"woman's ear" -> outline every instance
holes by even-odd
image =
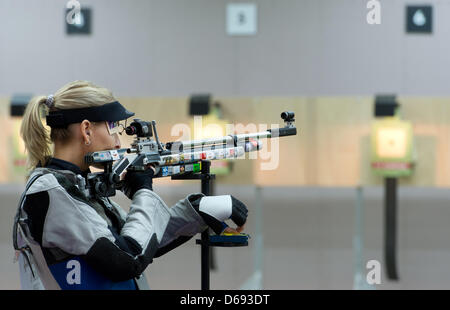
[[[80,125],[80,129],[82,137],[83,140],[85,145],[90,145],[91,143],[93,125],[90,121],[86,120],[83,120]]]

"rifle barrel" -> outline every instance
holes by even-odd
[[[195,140],[183,141],[179,141],[166,143],[166,148],[172,152],[176,152],[180,153],[184,151],[193,151],[198,148],[213,148],[218,145],[219,146],[225,145],[228,147],[236,147],[245,143],[252,139],[258,140],[264,138],[271,138],[273,134],[269,131],[262,132],[246,134],[231,135],[215,138],[211,138]]]

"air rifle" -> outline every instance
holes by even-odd
[[[124,129],[127,135],[136,136],[130,148],[93,152],[85,154],[85,162],[90,165],[103,166],[103,172],[89,173],[86,179],[86,194],[93,196],[107,197],[114,196],[117,189],[122,187],[121,175],[129,170],[140,171],[147,169],[150,164],[155,168],[155,178],[171,176],[175,177],[179,175],[201,173],[201,164],[203,160],[215,160],[239,158],[246,153],[260,150],[262,146],[260,139],[297,135],[295,124],[295,113],[286,111],[280,114],[286,126],[255,133],[231,135],[215,138],[196,140],[169,142],[164,144],[159,141],[155,121],[148,122],[136,119]]]

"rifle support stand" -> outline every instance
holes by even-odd
[[[209,229],[207,229],[201,233],[201,239],[197,239],[196,244],[201,244],[201,290],[210,290],[210,246],[234,247],[237,246],[247,246],[249,242],[241,243],[243,242],[234,243],[230,237],[230,242],[215,242],[210,240]],[[215,179],[215,175],[210,173],[210,168],[211,162],[206,160],[207,161],[201,161],[201,174],[189,174],[173,176],[172,177],[173,180],[190,180],[201,179],[201,191],[205,196],[209,196],[211,192],[211,180]]]

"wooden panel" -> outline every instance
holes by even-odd
[[[420,178],[425,179],[429,179],[429,175],[433,176],[433,181],[425,184],[428,186],[450,187],[450,98],[420,97],[400,97],[399,101],[402,105],[402,112],[404,118],[412,121],[414,128],[414,135],[418,138],[434,140],[434,147],[423,146],[423,150],[418,144],[418,160],[420,165],[427,165],[428,168],[420,174]],[[416,185],[419,181],[412,183]],[[423,184],[423,180],[419,183]]]
[[[314,158],[315,176],[310,185],[331,186],[355,186],[359,180],[359,163],[361,159],[359,144],[358,142],[363,135],[367,134],[372,116],[372,100],[369,98],[345,97],[330,97],[326,98],[316,98],[314,101],[314,108],[315,120],[312,125],[314,137],[311,147],[315,150]]]
[[[307,98],[256,98],[253,103],[255,123],[265,125],[267,129],[275,125],[279,127],[283,127],[284,123],[280,116],[281,112],[286,111],[291,111],[295,112],[295,116],[297,131],[297,135],[264,140],[264,148],[268,151],[263,154],[259,154],[258,159],[254,161],[254,183],[261,185],[293,186],[298,185],[307,185],[313,174],[311,163],[311,135],[310,131],[312,122],[310,110],[312,106]]]
[[[20,136],[20,127],[22,119],[21,117],[10,117],[10,98],[2,97],[4,98],[0,98],[0,122],[2,130],[0,137],[0,183],[8,182],[15,183],[24,183],[27,175],[25,158],[26,159],[24,144]]]
[[[292,109],[296,114],[297,136],[264,141],[265,152],[257,153],[257,159],[249,159],[248,153],[246,159],[234,161],[233,171],[230,175],[218,177],[220,183],[241,184],[257,184],[269,186],[348,186],[381,184],[382,180],[372,175],[370,171],[369,136],[373,114],[373,98],[369,97],[279,97],[241,97],[223,97],[214,99],[222,103],[224,119],[231,124],[242,124],[236,133],[262,131],[274,124],[284,126],[279,114],[283,111]],[[403,119],[412,121],[415,138],[418,161],[414,174],[409,178],[401,180],[401,184],[428,186],[450,187],[450,98],[416,97],[400,97]],[[136,113],[135,117],[147,120],[156,120],[160,140],[165,142],[178,140],[179,136],[174,130],[177,125],[191,126],[193,119],[188,114],[188,98],[136,98],[124,97],[119,99],[128,109]],[[12,119],[9,115],[9,98],[0,98],[0,120],[3,130],[0,136],[0,182],[23,182],[23,175],[14,171],[12,153],[13,138],[18,136],[17,120]],[[123,146],[129,145],[133,138],[122,134],[121,138]],[[158,183],[181,184],[185,181],[172,182],[167,178],[154,181]],[[275,164],[276,169],[264,170],[270,167],[270,163]],[[273,152],[278,147],[278,156]]]
[[[0,98],[0,122],[2,130],[2,134],[0,134],[0,182],[10,182],[10,178],[11,178],[9,169],[10,163],[10,156],[11,152],[10,152],[8,147],[11,134],[11,130],[9,112],[9,98]]]

